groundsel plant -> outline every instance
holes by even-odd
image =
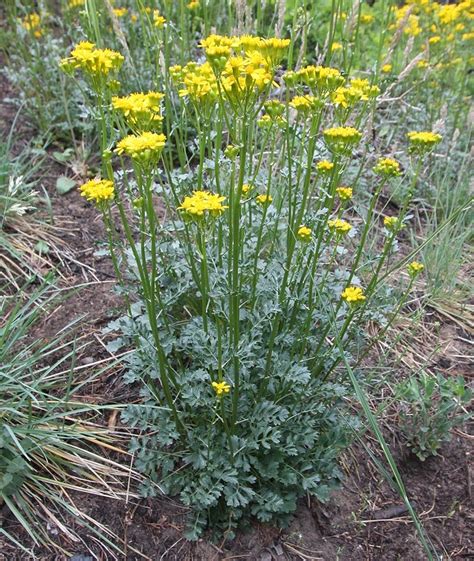
[[[80,192],[101,212],[109,234],[110,249],[118,279],[127,296],[129,314],[110,325],[121,332],[120,344],[133,346],[126,381],[143,384],[143,402],[127,408],[122,419],[139,431],[132,443],[137,468],[168,494],[177,495],[192,509],[187,536],[196,538],[206,526],[227,533],[251,516],[284,525],[295,510],[298,498],[308,493],[323,502],[341,477],[336,463],[356,421],[343,410],[343,397],[349,389],[343,365],[363,352],[365,321],[390,322],[401,307],[386,298],[382,281],[392,267],[397,236],[404,226],[421,167],[442,136],[430,131],[414,131],[407,136],[404,166],[388,154],[367,157],[370,140],[364,131],[380,90],[371,79],[343,75],[336,67],[308,66],[280,70],[291,46],[289,39],[211,35],[200,43],[204,59],[167,69],[173,88],[167,101],[158,91],[119,95],[110,77],[121,62],[121,56],[88,44],[76,47],[62,67],[84,74],[97,94],[103,142],[102,176],[84,183]],[[164,153],[172,141],[161,104],[177,106],[193,125],[196,140],[185,147],[188,163],[175,170]],[[374,212],[380,195],[387,183],[404,183],[404,196],[397,217],[381,217]],[[370,204],[362,219],[352,202],[362,174],[370,187]],[[400,282],[401,303],[424,266],[413,261]],[[120,216],[124,239],[118,238],[111,214]],[[145,495],[156,491],[152,484],[143,487]],[[369,243],[378,250],[366,252]]]

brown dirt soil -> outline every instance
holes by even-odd
[[[81,535],[82,543],[73,544],[56,535],[57,542],[76,554],[73,561],[84,561],[116,559],[166,561],[219,561],[239,559],[254,561],[312,560],[333,561],[421,561],[426,558],[410,519],[400,506],[400,499],[383,478],[363,447],[355,444],[341,462],[346,479],[327,505],[302,501],[289,528],[282,530],[255,522],[247,532],[239,532],[235,540],[213,544],[205,539],[195,543],[187,542],[183,536],[186,508],[167,498],[132,500],[128,503],[81,495],[74,496],[83,511],[112,530],[125,545],[126,553],[117,557],[71,519],[70,524]],[[64,225],[63,235],[77,262],[72,262],[60,286],[65,289],[75,287],[36,329],[34,336],[38,340],[51,338],[72,321],[80,318],[80,335],[91,344],[79,355],[77,364],[84,365],[110,357],[99,330],[120,310],[121,301],[114,292],[113,270],[109,259],[94,256],[98,243],[104,242],[104,230],[95,210],[74,191],[62,197],[56,193],[54,175],[62,172],[56,167],[46,183],[57,222]],[[474,474],[472,437],[458,430],[452,441],[443,446],[440,455],[423,463],[401,452],[395,433],[385,427],[410,497],[415,504],[428,535],[444,559],[461,560],[474,558],[474,532],[471,483]],[[465,334],[457,324],[437,316],[428,321],[441,322],[442,338],[437,338],[439,349],[432,358],[433,367],[447,375],[470,372],[465,359]],[[120,380],[120,373],[116,371],[103,377],[88,389],[84,398],[101,403],[136,398]],[[5,529],[14,533],[22,544],[31,545],[11,515],[3,508],[0,517]],[[0,537],[0,561],[28,559]],[[34,560],[48,561],[68,559],[64,554],[34,547]],[[413,349],[413,363],[406,359],[392,375],[395,380],[416,363],[417,357]],[[11,120],[12,113],[0,104],[0,117]],[[380,456],[376,443],[368,437],[367,443],[376,457]],[[58,529],[51,528],[52,538]]]

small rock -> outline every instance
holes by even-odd
[[[94,358],[90,356],[88,356],[81,359],[80,362],[83,365],[89,365],[93,363],[94,362]]]

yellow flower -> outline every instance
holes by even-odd
[[[262,205],[262,206],[271,204],[272,200],[273,200],[271,196],[266,194],[261,194],[256,197],[257,204],[258,203]]]
[[[428,151],[436,145],[442,140],[442,136],[440,134],[429,131],[415,132],[417,131],[412,131],[407,133],[408,138],[410,147],[409,148],[411,152],[422,154]]]
[[[183,67],[180,65],[173,65],[169,67],[169,73],[173,81],[178,82],[182,81],[183,79]]]
[[[409,15],[407,24],[406,24],[404,29],[404,33],[410,35],[414,37],[418,36],[422,31],[422,29],[420,26],[419,21],[419,17],[413,14],[412,14],[410,15]]]
[[[340,219],[336,219],[332,220],[328,220],[328,226],[330,230],[334,231],[338,234],[340,235],[344,235],[348,234],[352,227],[347,221]]]
[[[34,12],[33,13],[26,15],[22,21],[22,27],[27,30],[30,31],[35,29],[40,26],[41,22],[41,19],[39,14]]]
[[[154,25],[158,28],[162,28],[166,22],[166,19],[161,15],[159,9],[158,11],[157,9],[153,11],[153,21]]]
[[[71,57],[61,60],[61,67],[66,70],[80,69],[92,79],[97,79],[102,76],[107,77],[110,72],[119,70],[124,61],[124,57],[118,52],[107,49],[96,49],[95,44],[85,41],[77,44],[71,52]]]
[[[390,231],[394,231],[398,229],[399,222],[399,218],[394,216],[385,216],[383,222],[386,229]]]
[[[217,397],[220,398],[229,393],[230,392],[231,386],[224,381],[220,382],[212,382],[212,386],[215,392]]]
[[[197,10],[200,6],[200,4],[199,0],[193,0],[187,4],[187,8],[190,10]]]
[[[206,57],[214,69],[219,72],[225,67],[227,61],[231,55],[232,52],[231,47],[224,45],[210,46],[206,49]]]
[[[151,132],[145,132],[139,135],[130,135],[120,140],[117,144],[116,152],[120,155],[124,153],[131,157],[133,159],[142,163],[147,162],[156,161],[159,157],[165,145],[166,137],[164,134],[159,134]]]
[[[258,52],[250,52],[246,57],[234,56],[229,58],[222,74],[222,86],[228,97],[232,100],[239,100],[247,98],[249,95],[261,93],[264,89],[272,85],[273,81],[273,75],[270,66],[264,57]]]
[[[333,42],[331,46],[331,52],[335,52],[343,49],[343,45],[341,43],[337,42]]]
[[[206,215],[216,217],[222,214],[228,207],[222,204],[226,197],[206,191],[194,191],[192,196],[186,196],[178,210],[182,210],[188,218],[194,219],[198,219],[202,218]]]
[[[327,174],[331,172],[334,167],[334,163],[327,160],[322,160],[316,164],[316,167],[317,171],[323,174]]]
[[[407,268],[409,275],[414,278],[415,277],[424,270],[424,266],[421,262],[414,261],[408,265]]]
[[[284,116],[273,113],[274,114],[264,114],[257,122],[258,125],[264,127],[269,125],[268,120],[268,118],[271,122],[271,124],[275,124],[279,126],[281,127],[279,128],[284,128],[287,122]],[[263,122],[259,121],[263,120]]]
[[[438,34],[437,36],[433,36],[429,38],[428,42],[432,45],[439,43],[441,40],[441,38]]]
[[[128,14],[128,9],[125,7],[120,7],[118,8],[113,8],[113,12],[114,14],[117,18],[121,18]]]
[[[390,73],[392,70],[392,64],[386,63],[388,64],[384,64],[381,68],[382,73]]]
[[[350,200],[352,198],[353,194],[353,189],[350,187],[341,186],[335,189],[339,197],[342,201]]]
[[[360,17],[360,23],[365,24],[369,24],[373,22],[374,20],[374,16],[370,14],[362,14]]]
[[[312,111],[314,111],[321,107],[321,101],[317,98],[311,95],[304,96],[296,96],[290,101],[289,105],[294,108],[298,112],[303,114],[307,114]]]
[[[95,178],[95,179],[89,181],[79,187],[82,196],[85,197],[87,201],[93,201],[96,205],[112,200],[114,197],[114,185],[112,181]]]
[[[206,93],[212,92],[216,99],[219,92],[216,75],[219,79],[221,88],[232,102],[237,102],[250,96],[261,93],[264,89],[273,85],[273,75],[276,66],[284,55],[290,41],[276,38],[264,39],[254,36],[230,37],[213,34],[200,41],[200,46],[205,50],[212,76],[197,77],[203,90],[196,96],[202,99]],[[186,89],[180,95],[192,95],[193,91],[189,83],[194,78],[183,73],[183,79]],[[194,62],[192,66],[188,64],[186,68],[195,76],[198,67]]]
[[[343,84],[345,80],[338,69],[330,67],[316,66],[307,66],[297,71],[295,79],[310,87],[313,91],[316,90],[320,94],[326,94],[335,90]]]
[[[112,105],[115,110],[123,114],[127,122],[131,127],[139,130],[160,129],[163,118],[161,115],[161,107],[160,103],[165,95],[159,92],[149,92],[147,93],[133,93],[124,97],[112,96]]]
[[[352,78],[350,83],[349,89],[358,94],[361,100],[366,101],[370,98],[377,97],[380,93],[380,88],[375,85],[371,85],[368,79]]]
[[[437,7],[437,15],[439,19],[441,24],[448,25],[456,21],[461,15],[460,5],[445,5]]]
[[[240,38],[239,43],[243,48],[247,55],[258,54],[263,58],[271,69],[278,65],[285,54],[290,44],[290,39],[272,38],[264,39],[259,37],[245,36]]]
[[[334,152],[338,152],[344,154],[349,153],[352,147],[356,145],[360,142],[362,135],[358,130],[352,127],[333,127],[323,131],[323,135],[325,140],[328,145]]]
[[[267,114],[264,114],[262,117],[257,120],[257,125],[262,128],[268,128],[272,127],[273,123],[276,121]]]
[[[233,47],[233,46],[237,47],[239,44],[238,38],[234,38],[215,34],[212,34],[205,38],[201,40],[200,46],[206,50],[207,48],[215,46],[222,46]]]
[[[81,7],[85,5],[85,0],[68,0],[67,8],[72,9],[79,7]]]
[[[184,88],[178,92],[181,97],[185,96],[189,97],[192,101],[201,105],[212,104],[218,99],[219,89],[217,82],[212,66],[209,62],[200,65],[190,62],[183,68],[176,66],[170,68],[170,73],[175,81],[182,81]]]
[[[242,194],[247,195],[254,189],[254,186],[250,184],[243,184],[242,187]]]
[[[378,159],[377,165],[376,163],[373,169],[375,173],[388,177],[394,177],[400,175],[401,171],[400,170],[400,166],[399,162],[392,158],[384,157]]]
[[[355,286],[349,286],[342,292],[341,297],[345,301],[350,305],[356,305],[365,301],[367,297],[363,293],[362,288]]]
[[[300,227],[297,232],[297,237],[302,241],[307,242],[311,241],[312,231],[309,227],[304,226],[300,226]]]
[[[356,103],[361,102],[369,101],[369,99],[377,96],[381,92],[377,86],[370,86],[368,82],[369,81],[354,79],[348,87],[338,87],[331,95],[331,99],[335,105],[341,106],[345,108],[354,106]],[[360,82],[366,82],[366,84],[360,84]]]
[[[32,34],[37,38],[41,37],[43,35],[43,31],[40,26],[41,26],[41,16],[37,13],[33,12],[33,13],[26,15],[21,21],[21,25],[24,29]]]

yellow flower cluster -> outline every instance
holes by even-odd
[[[371,14],[361,14],[360,19],[360,23],[363,24],[367,25],[371,24],[374,20],[375,19],[373,15]]]
[[[70,9],[78,8],[79,7],[83,7],[85,4],[85,0],[68,0],[68,2],[67,7]]]
[[[231,386],[224,381],[220,382],[212,382],[212,386],[215,392],[217,397],[220,398],[229,393],[230,392]]]
[[[154,26],[158,28],[162,28],[166,22],[166,19],[161,15],[160,11],[156,9],[156,10],[153,11],[153,20]]]
[[[269,115],[265,113],[262,117],[257,120],[257,125],[262,128],[270,128],[278,121],[282,122],[280,121],[284,118],[283,117],[273,118]]]
[[[114,198],[114,185],[112,181],[95,178],[95,179],[89,181],[79,187],[82,196],[85,197],[87,201],[92,201],[98,205],[109,201]]]
[[[422,154],[427,152],[440,142],[441,142],[442,138],[440,134],[429,131],[416,132],[416,131],[407,132],[407,136],[409,141],[409,148],[411,152]]]
[[[419,21],[419,16],[413,13],[413,7],[408,4],[395,9],[394,13],[395,15],[395,23],[390,26],[389,29],[393,30],[402,28],[404,33],[411,36],[415,37],[419,35],[422,31]]]
[[[474,4],[472,0],[467,0],[456,3],[446,4],[441,4],[440,2],[428,0],[407,0],[405,5],[395,10],[395,23],[390,27],[393,29],[402,27],[405,34],[415,37],[419,36],[423,31],[427,32],[436,33],[428,40],[431,45],[439,43],[445,38],[452,43],[457,33],[464,31],[465,27],[474,17]]]
[[[226,197],[206,191],[194,191],[192,196],[186,196],[178,210],[182,210],[186,214],[188,218],[197,219],[203,218],[206,215],[216,217],[222,214],[228,207],[222,204]]]
[[[316,164],[316,170],[322,174],[326,174],[330,173],[333,169],[334,167],[334,163],[327,160],[322,160]]]
[[[253,190],[254,186],[250,184],[243,184],[242,187],[242,194],[246,196]]]
[[[140,131],[161,130],[161,123],[163,119],[161,112],[161,107],[160,103],[164,96],[162,93],[152,91],[147,93],[133,93],[124,97],[118,97],[116,96],[112,98],[112,105],[115,110],[123,115],[127,123],[132,129]]]
[[[219,83],[222,90],[230,100],[235,101],[247,98],[253,94],[261,92],[272,84],[273,76],[264,58],[256,53],[249,56],[234,56],[228,58],[218,78],[216,77],[215,68],[210,61],[200,65],[190,62],[182,70],[180,77],[184,86],[179,92],[180,96],[188,96],[195,102],[204,103],[213,102],[217,99],[219,92]],[[173,72],[176,77],[178,68],[174,67]]]
[[[344,301],[351,305],[356,305],[361,303],[365,301],[366,297],[363,292],[362,288],[355,286],[349,286],[342,292],[341,296]]]
[[[147,131],[139,135],[130,135],[124,138],[117,143],[116,152],[120,155],[124,153],[126,154],[138,162],[145,163],[154,162],[158,160],[165,145],[166,139],[165,135]]]
[[[414,261],[407,266],[407,270],[410,276],[413,277],[417,276],[420,273],[424,270],[424,266],[421,262]]]
[[[263,194],[261,194],[256,197],[257,204],[258,203],[263,206],[270,205],[273,199],[271,195]]]
[[[193,0],[187,4],[187,8],[190,10],[197,10],[200,6],[200,4],[199,0]]]
[[[221,90],[231,102],[237,102],[259,93],[273,84],[273,74],[276,66],[284,55],[290,40],[275,39],[264,39],[252,36],[234,37],[211,35],[200,42],[206,53],[207,62],[200,65],[194,62],[189,62],[185,67],[175,66],[170,68],[170,74],[174,81],[185,86],[179,91],[180,96],[187,96],[195,103],[206,104],[215,102]]]
[[[335,232],[339,235],[347,235],[352,228],[351,223],[350,225],[347,221],[340,219],[335,219],[333,220],[329,220],[328,222],[328,226],[330,230]]]
[[[321,101],[314,96],[310,95],[303,96],[296,96],[290,101],[289,105],[295,109],[299,113],[306,115],[320,108],[321,108]]]
[[[124,62],[124,57],[118,52],[108,49],[99,49],[95,48],[95,44],[90,42],[85,41],[79,43],[71,52],[71,57],[61,60],[61,67],[65,70],[71,70],[80,69],[93,79],[103,77],[107,77],[113,71],[118,71]]]
[[[227,61],[220,78],[223,89],[231,100],[236,101],[247,98],[252,95],[261,93],[265,88],[270,87],[273,82],[273,75],[271,69],[263,55],[257,52],[252,52],[245,56],[236,56],[230,57]]]
[[[346,201],[351,199],[353,195],[353,189],[350,187],[341,186],[337,188],[336,187],[336,192],[342,201]]]
[[[356,129],[352,127],[332,127],[334,128],[329,128],[323,131],[324,138],[330,149],[338,153],[345,154],[350,152],[351,148],[359,143],[363,135]]]
[[[399,218],[394,216],[386,216],[383,221],[385,228],[390,231],[395,231],[398,229],[399,225]]]
[[[256,50],[261,53],[272,67],[276,66],[280,63],[286,52],[291,42],[290,39],[272,38],[267,39],[260,39],[255,46]]]
[[[474,10],[474,6],[472,2],[468,1],[464,1],[457,4],[441,5],[438,4],[435,9],[435,13],[441,25],[448,26],[458,21],[465,16],[472,17],[472,11]]]
[[[32,34],[35,38],[39,38],[43,35],[43,31],[41,28],[41,16],[37,13],[33,12],[25,16],[21,21],[21,25],[24,29]]]
[[[422,29],[419,23],[419,17],[411,13],[408,17],[407,25],[405,25],[404,29],[404,33],[411,36],[415,37],[421,33]]]
[[[361,79],[355,78],[350,81],[349,86],[339,87],[331,94],[331,99],[335,105],[345,108],[353,107],[356,103],[368,101],[378,96],[380,92],[379,86],[371,85],[367,79]]]
[[[384,157],[386,158],[379,158],[379,159],[373,169],[375,173],[382,175],[386,177],[394,177],[400,175],[401,171],[400,170],[400,166],[399,162],[392,158]]]
[[[117,8],[113,8],[113,10],[112,10],[114,14],[117,18],[121,18],[125,17],[128,13],[128,9],[125,7],[119,7]]]
[[[279,64],[286,52],[290,44],[290,39],[271,38],[266,39],[256,36],[245,35],[240,37],[234,36],[224,36],[213,34],[201,41],[201,46],[205,51],[208,57],[217,51],[213,49],[223,48],[227,48],[229,56],[233,50],[236,55],[243,54],[249,56],[257,54],[263,57],[270,68],[272,68]]]
[[[173,80],[177,83],[181,83],[184,87],[178,92],[181,97],[188,97],[194,102],[203,104],[212,103],[217,99],[219,91],[218,85],[213,71],[211,65],[207,62],[201,65],[191,62],[183,67],[177,65],[170,67],[170,74]]]
[[[309,87],[312,91],[318,95],[328,94],[344,84],[345,80],[338,69],[330,67],[316,66],[311,65],[302,68],[294,72],[287,72],[284,76],[285,82],[289,85],[303,84]]]
[[[309,227],[305,226],[300,226],[300,227],[297,232],[297,237],[302,241],[307,242],[311,241],[312,231]]]

